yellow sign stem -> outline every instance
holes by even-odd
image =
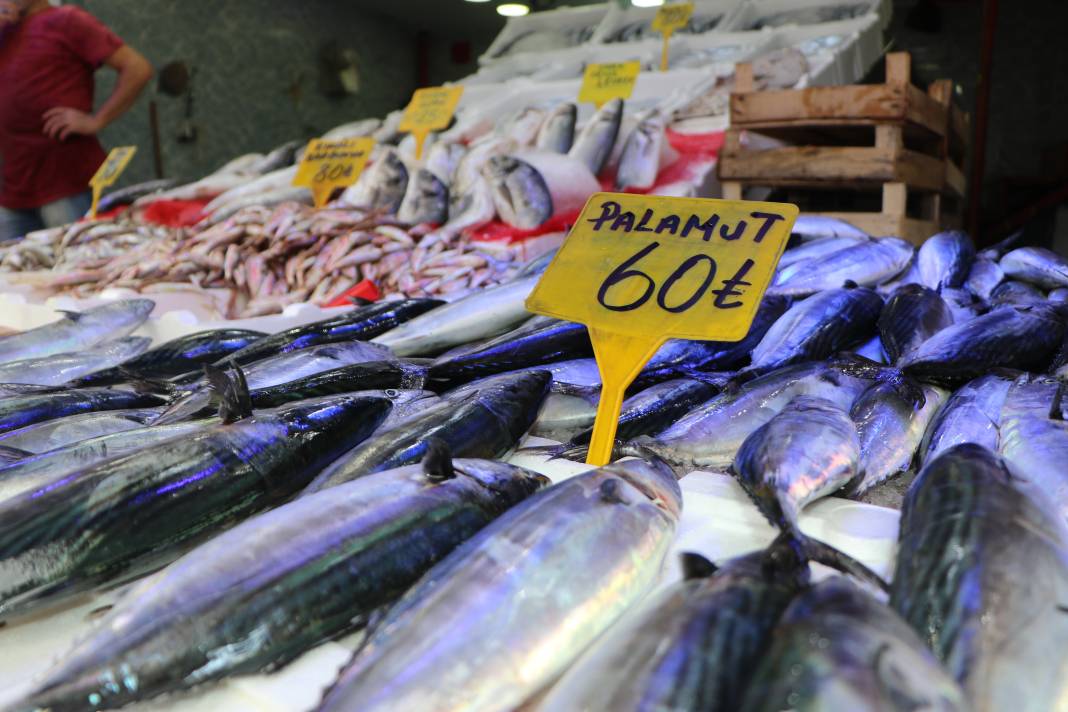
[[[663,35],[662,54],[660,68],[661,71],[667,71],[669,67],[669,51],[670,41],[673,31],[671,30],[664,30]]]
[[[647,337],[626,335],[590,326],[589,332],[602,380],[601,395],[586,464],[603,466],[611,462],[618,422],[626,389],[667,339],[663,336]]]
[[[92,204],[88,215],[90,220],[95,220],[97,217],[99,201],[100,201],[102,193],[102,187],[98,184],[94,184],[91,186],[92,194]]]
[[[416,160],[422,160],[423,156],[424,147],[430,132],[425,129],[413,129],[412,134],[415,139],[416,144],[415,153]]]

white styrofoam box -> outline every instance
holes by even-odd
[[[606,3],[576,7],[564,7],[556,10],[534,13],[521,17],[510,17],[501,31],[479,61],[480,65],[525,53],[541,55],[547,52],[585,44],[589,41],[609,10],[610,4]],[[545,40],[543,45],[517,50],[513,48],[516,41],[539,34]]]
[[[361,636],[355,635],[318,646],[275,674],[236,677],[187,693],[125,708],[133,712],[213,712],[218,709],[236,712],[303,712],[313,708],[339,671],[347,663]],[[680,579],[679,554],[696,551],[716,563],[766,547],[777,534],[746,496],[735,480],[727,475],[697,471],[680,480],[684,500],[681,522],[660,583],[664,586]],[[0,708],[13,701],[79,638],[89,631],[98,610],[113,603],[129,587],[77,599],[65,607],[0,628]],[[831,497],[810,505],[800,517],[802,531],[851,555],[887,578],[892,572],[899,518],[898,511]],[[519,451],[510,462],[543,473],[556,483],[590,469],[589,465],[563,460],[551,460]],[[522,447],[554,444],[545,439],[527,438]],[[826,575],[826,570],[821,568],[813,573]]]
[[[763,31],[774,32],[788,27],[809,24],[825,24],[829,22],[858,18],[866,14],[872,14],[878,17],[880,31],[888,26],[892,12],[891,0],[744,0],[734,14],[725,30],[736,31],[750,31],[756,29]],[[758,23],[777,14],[787,12],[804,12],[811,11],[814,19],[771,27],[755,27]],[[833,20],[819,18],[820,9],[849,8],[857,8],[856,12],[848,16]]]
[[[659,39],[659,34],[651,29],[651,24],[660,8],[656,7],[637,7],[630,5],[622,6],[615,4],[609,10],[591,41],[598,44],[617,44],[647,39]],[[708,35],[721,31],[729,25],[732,16],[740,4],[741,0],[694,0],[693,24],[706,26],[701,35]],[[620,32],[628,28],[641,28],[645,29],[636,39],[616,39]],[[698,36],[684,31],[675,33],[674,37],[687,36]],[[714,26],[707,27],[715,19]]]
[[[672,45],[678,45],[678,59],[672,58],[672,67],[676,69],[697,68],[710,68],[722,74],[733,73],[735,63],[750,61],[776,47],[774,34],[761,32],[715,32],[702,35],[679,35],[672,38]]]

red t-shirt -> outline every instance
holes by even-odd
[[[71,5],[48,9],[26,17],[20,24],[0,34],[0,206],[15,209],[36,208],[86,190],[89,181],[106,157],[98,140],[91,136],[72,136],[62,142],[43,134],[43,114],[51,108],[66,107],[92,113],[94,92],[94,72],[124,43],[105,26],[82,9]]]

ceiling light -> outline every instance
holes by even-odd
[[[467,2],[478,3],[482,3],[489,2],[489,0],[466,0]]]
[[[655,7],[660,6],[664,4],[664,0],[631,0],[631,5],[638,7]]]
[[[506,3],[497,6],[497,13],[503,16],[510,17],[518,17],[527,15],[529,12],[529,8],[526,4],[518,3]]]

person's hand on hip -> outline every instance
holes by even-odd
[[[50,137],[62,141],[73,135],[95,135],[100,129],[97,119],[91,114],[70,107],[57,107],[46,111],[43,115],[44,123],[43,132]]]

